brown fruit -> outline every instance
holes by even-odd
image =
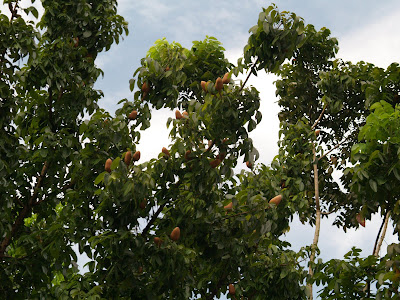
[[[206,82],[205,81],[201,81],[201,86],[204,92],[207,92],[206,86]]]
[[[74,38],[73,39],[73,44],[75,48],[79,46],[79,39],[80,38],[76,37]]]
[[[356,217],[357,222],[362,226],[365,227],[365,218],[364,218],[359,214],[357,214]]]
[[[253,165],[248,161],[246,161],[246,166],[251,169],[252,169]]]
[[[138,273],[141,274],[143,273],[143,268],[141,265],[138,269]]]
[[[225,74],[222,80],[223,84],[228,84],[230,81],[230,77],[231,77],[229,73],[229,72]]]
[[[218,77],[215,84],[215,88],[217,91],[221,91],[223,88],[223,83],[221,78],[219,77]]]
[[[337,159],[336,155],[332,155],[330,158],[331,163],[336,167],[338,158]]]
[[[170,152],[168,150],[168,148],[167,150],[164,146],[162,149],[162,153],[164,153],[168,158],[170,156]]]
[[[138,161],[140,158],[140,151],[136,151],[133,156],[133,161]]]
[[[232,211],[233,207],[233,203],[231,201],[230,203],[225,206],[224,205],[224,210],[228,211]]]
[[[188,118],[189,116],[188,112],[184,111],[182,114],[182,115],[184,118]]]
[[[218,158],[214,159],[214,160],[210,162],[210,165],[212,168],[216,168],[221,162],[222,161]]]
[[[154,239],[154,243],[159,247],[160,247],[163,241],[158,237],[155,237]]]
[[[279,196],[276,196],[269,201],[270,205],[271,204],[279,205],[282,199],[282,195],[277,195]]]
[[[142,86],[142,92],[144,93],[148,93],[150,90],[150,88],[147,82],[144,82]]]
[[[233,284],[229,284],[229,294],[231,295],[235,295],[235,288]]]
[[[127,166],[130,164],[132,157],[132,153],[131,151],[127,151],[124,158],[124,161]]]
[[[318,130],[315,130],[315,133],[317,137],[320,135],[320,129],[316,129]]]
[[[148,93],[147,92],[143,92],[142,97],[142,101],[146,99],[144,98],[146,98]]]
[[[134,110],[129,114],[128,119],[131,120],[135,120],[137,116],[137,112],[138,111]]]
[[[143,209],[141,210],[145,209],[147,202],[146,204],[146,199],[142,200],[144,201],[141,201],[139,205],[140,209]]]
[[[170,235],[170,238],[174,241],[175,241],[179,240],[180,236],[180,229],[179,227],[175,227],[172,231]]]
[[[175,112],[175,116],[177,120],[179,120],[183,118],[183,117],[179,110],[176,110]]]
[[[191,151],[189,150],[188,149],[185,153],[185,160],[188,160],[186,161],[193,159],[190,157]]]
[[[171,68],[167,67],[166,66],[165,71],[169,71],[170,69]]]
[[[106,172],[111,173],[111,167],[112,161],[110,158],[106,160],[105,167],[105,171],[108,171]]]
[[[285,179],[281,179],[280,184],[281,189],[283,189],[287,187],[286,184],[286,180]]]
[[[216,157],[216,159],[220,159],[221,161],[222,162],[226,156],[226,152],[223,152],[219,153]]]

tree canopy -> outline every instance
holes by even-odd
[[[279,10],[275,5],[263,8],[244,48],[243,56],[233,63],[225,59],[225,50],[217,39],[209,36],[187,48],[160,38],[149,50],[129,81],[134,100],[122,99],[114,115],[98,106],[103,93],[92,87],[102,72],[95,64],[98,53],[108,50],[128,33],[128,24],[117,12],[117,1],[42,0],[44,14],[36,23],[20,16],[24,13],[39,18],[35,7],[21,7],[18,1],[7,1],[11,18],[0,12],[0,196],[0,298],[9,299],[212,299],[225,294],[234,299],[313,299],[313,287],[322,299],[399,299],[400,244],[391,244],[385,256],[378,256],[389,220],[393,221],[395,234],[399,234],[400,128],[400,67],[395,62],[385,70],[365,62],[352,63],[336,58],[338,42],[326,28],[316,29],[294,13]],[[280,109],[279,153],[269,165],[257,164],[258,152],[248,134],[262,121],[259,92],[248,84],[249,77],[264,72],[277,74],[276,88]],[[325,216],[336,213],[334,224],[344,230],[361,226],[378,212],[383,220],[372,254],[364,258],[355,246],[343,259],[317,260],[320,225]],[[162,108],[170,109],[171,116],[168,121],[171,143],[160,150],[159,156],[142,162],[137,144],[151,124],[152,112]],[[295,215],[315,228],[315,238],[296,253],[283,237]],[[88,272],[78,272],[77,255],[88,255]],[[234,170],[240,161],[246,162],[248,170],[235,174]],[[236,79],[241,73],[247,77],[244,81]],[[79,254],[72,250],[78,244]]]

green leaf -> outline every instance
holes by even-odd
[[[377,185],[376,181],[375,181],[371,179],[370,178],[369,182],[371,189],[375,192],[377,192]]]
[[[103,172],[99,174],[96,178],[94,182],[96,185],[103,181],[104,177],[104,175],[108,172]]]
[[[90,37],[92,34],[92,32],[90,31],[86,31],[83,33],[83,37],[86,38]]]

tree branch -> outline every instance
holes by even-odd
[[[316,213],[316,217],[315,230],[313,242],[311,248],[311,252],[309,270],[309,274],[311,278],[314,274],[312,266],[313,261],[314,263],[316,250],[318,243],[320,230],[321,214],[319,196],[319,191],[318,172],[318,168],[317,164],[318,162],[316,159],[316,154],[315,145],[313,142],[313,158],[314,162],[313,166],[314,170],[314,185],[315,193]],[[313,299],[312,288],[312,284],[310,283],[311,284],[307,284],[308,290],[309,288],[310,294],[309,299],[312,300]]]
[[[311,130],[313,130],[317,125],[320,121],[324,113],[327,106],[327,103],[326,103],[323,108],[322,113],[321,111],[320,115],[313,125],[312,124]]]
[[[167,203],[166,201],[165,203],[161,204],[158,209],[153,215],[151,219],[142,232],[142,236],[145,237],[150,229],[150,228],[153,224],[157,218],[159,214],[160,214]]]
[[[323,158],[329,154],[334,150],[338,148],[341,145],[348,139],[350,135],[346,137],[346,138],[336,145],[334,147],[324,154],[319,158],[318,158],[319,160]]]
[[[251,75],[254,68],[258,61],[258,57],[257,60],[256,60],[251,68],[249,73],[246,79],[243,83],[239,90],[239,94],[241,92],[249,79]]]
[[[374,247],[373,256],[374,254],[377,258],[379,255],[379,254],[383,241],[385,237],[388,224],[388,222],[391,212],[392,211],[388,210],[387,214],[386,214],[382,224],[379,230],[378,234]],[[379,242],[378,243],[378,238],[379,238]],[[382,231],[382,234],[380,234],[381,232]],[[383,227],[383,232],[382,229]],[[379,237],[380,236],[380,239]]]
[[[332,210],[334,211],[326,212],[321,212],[322,215],[329,215],[337,211],[337,209]]]

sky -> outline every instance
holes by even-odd
[[[164,37],[170,42],[175,41],[187,48],[191,47],[192,41],[204,39],[207,35],[216,37],[223,45],[226,50],[226,56],[233,64],[241,56],[249,35],[248,29],[256,24],[261,8],[269,6],[272,2],[255,0],[222,0],[218,1],[160,0],[121,0],[118,7],[120,13],[129,23],[129,35],[117,45],[113,45],[111,50],[98,56],[96,63],[105,73],[104,77],[99,79],[94,87],[103,91],[105,96],[98,104],[112,114],[118,107],[118,101],[125,98],[133,101],[133,94],[129,89],[129,80],[148,50],[156,40]],[[283,0],[275,1],[280,11],[291,11],[304,18],[305,24],[312,24],[317,28],[326,27],[330,29],[333,37],[338,38],[340,50],[337,57],[356,62],[361,60],[375,64],[380,67],[386,68],[391,62],[399,62],[400,46],[399,24],[400,16],[400,1],[396,0],[375,1],[367,0],[339,0],[335,1],[321,0]],[[260,152],[259,163],[269,164],[278,151],[277,143],[278,139],[279,123],[277,116],[279,110],[273,82],[277,78],[270,74],[261,73],[256,77],[252,76],[249,83],[260,91],[261,102],[262,122],[250,135],[255,146]],[[371,254],[377,232],[381,223],[381,217],[377,215],[367,222],[366,227],[355,230],[350,230],[346,233],[332,226],[334,215],[327,218],[323,218],[319,246],[322,259],[340,258],[354,246],[363,248],[363,255]],[[143,161],[157,156],[163,147],[168,147],[169,143],[166,122],[174,113],[168,110],[153,112],[152,126],[143,133],[141,142],[136,148],[141,151]],[[314,233],[312,228],[303,225],[295,219],[286,237],[295,250],[312,243]],[[391,223],[381,251],[382,256],[386,253],[386,246],[397,240],[392,234]],[[243,164],[236,169],[244,168]]]

